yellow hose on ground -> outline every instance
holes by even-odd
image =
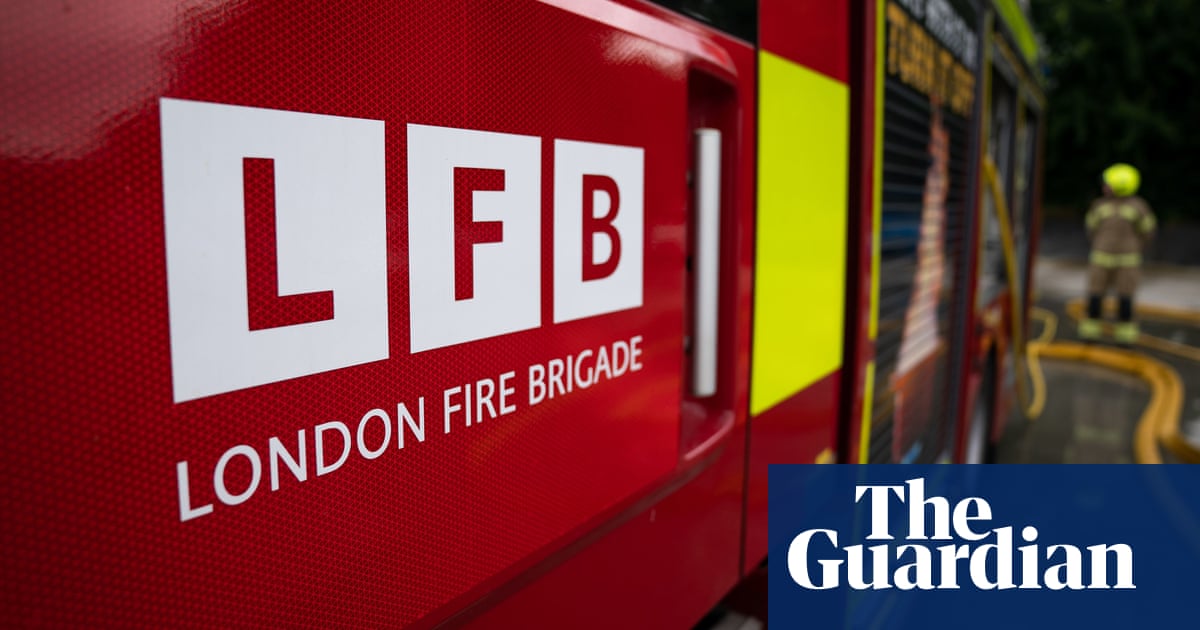
[[[1041,414],[1045,401],[1045,383],[1038,359],[1042,356],[1059,359],[1085,361],[1133,374],[1148,382],[1151,388],[1151,399],[1138,422],[1134,441],[1134,459],[1139,463],[1162,463],[1160,444],[1181,461],[1187,463],[1200,463],[1200,451],[1181,435],[1180,426],[1183,396],[1183,389],[1178,372],[1169,365],[1140,353],[1127,350],[1075,343],[1053,342],[1057,327],[1057,317],[1046,309],[1034,308],[1031,316],[1044,322],[1040,336],[1028,345],[1027,354],[1034,394],[1030,410],[1034,417]],[[1076,301],[1067,305],[1068,314],[1076,319],[1082,316],[1082,301]],[[1197,319],[1179,318],[1179,314],[1188,315],[1188,311],[1172,311],[1172,319],[1187,321],[1200,321],[1200,314],[1191,313]]]
[[[1139,463],[1163,463],[1158,445],[1164,446],[1183,462],[1200,464],[1200,454],[1179,433],[1179,422],[1182,403],[1182,385],[1177,372],[1167,364],[1139,353],[1115,348],[1068,342],[1056,342],[1042,345],[1038,350],[1039,355],[1059,359],[1084,361],[1132,374],[1146,380],[1151,385],[1151,399],[1138,422],[1134,440],[1134,458]]]
[[[1134,371],[1150,382],[1154,393],[1151,402],[1139,423],[1135,440],[1135,459],[1141,463],[1161,463],[1161,457],[1154,446],[1155,440],[1181,461],[1187,463],[1200,463],[1200,449],[1189,442],[1180,432],[1183,388],[1177,371],[1169,365],[1140,354],[1128,353],[1139,360],[1153,365],[1153,367],[1133,366],[1125,371]],[[1194,361],[1200,361],[1200,348],[1143,333],[1138,336],[1137,344]],[[1178,322],[1194,326],[1200,325],[1200,312],[1146,305],[1137,307],[1138,316],[1149,319]],[[1084,312],[1083,300],[1077,299],[1066,304],[1066,312],[1074,320],[1082,319]],[[1107,322],[1103,324],[1107,334],[1111,326]],[[1112,302],[1106,301],[1105,308],[1111,310]]]
[[[1073,343],[1052,343],[1057,327],[1057,318],[1046,309],[1034,308],[1032,314],[1043,321],[1043,329],[1037,340],[1027,345],[1023,337],[1022,296],[1018,282],[1015,249],[1007,205],[994,163],[988,155],[983,158],[983,174],[996,210],[1012,304],[1012,334],[1014,349],[1018,356],[1016,361],[1018,398],[1025,416],[1034,421],[1043,413],[1046,398],[1045,380],[1038,360],[1040,356],[1087,361],[1137,375],[1149,382],[1152,388],[1151,402],[1144,411],[1135,431],[1134,456],[1139,463],[1163,463],[1158,444],[1164,446],[1183,462],[1200,464],[1200,451],[1183,438],[1178,429],[1182,408],[1182,386],[1178,373],[1165,363],[1131,351]],[[1192,358],[1200,356],[1200,350],[1168,340],[1142,334],[1139,343]],[[1154,312],[1163,317],[1195,324],[1200,323],[1200,313],[1170,309],[1143,308],[1138,311],[1144,314]],[[1033,394],[1031,398],[1025,386],[1026,376],[1032,381]],[[1081,309],[1081,302],[1072,302],[1076,309]]]

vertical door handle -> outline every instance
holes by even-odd
[[[693,396],[699,398],[709,397],[716,393],[717,383],[718,310],[720,246],[721,152],[722,135],[719,130],[711,128],[697,128],[694,134],[696,144],[694,178],[696,237],[694,261],[694,334],[691,388]]]

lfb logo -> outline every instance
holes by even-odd
[[[385,122],[161,98],[160,102],[167,267],[174,399],[179,402],[389,358],[388,261],[387,234]],[[408,243],[411,353],[541,327],[542,138],[411,124],[407,125]],[[555,139],[553,146],[554,323],[563,322],[641,306],[643,297],[644,152],[641,148]]]

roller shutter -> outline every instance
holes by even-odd
[[[963,259],[965,214],[970,206],[968,200],[974,84],[977,73],[976,19],[969,7],[946,1],[887,3],[884,58],[881,252],[875,382],[869,456],[871,462],[930,462],[945,451],[952,425],[947,407],[952,380],[948,360],[959,352],[951,343],[951,317],[956,294],[956,269]]]

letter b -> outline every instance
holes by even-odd
[[[621,248],[620,233],[612,226],[619,212],[620,200],[619,189],[613,179],[606,176],[584,174],[582,180],[583,193],[582,198],[583,209],[582,216],[582,281],[598,280],[612,275],[620,262]],[[595,259],[595,249],[596,237],[602,234],[608,239],[609,253],[603,262],[597,263]],[[601,217],[595,216],[595,201],[597,192],[605,192],[609,201],[608,211]]]
[[[554,322],[564,322],[639,307],[643,304],[644,152],[641,148],[564,140],[555,140],[554,211]]]

